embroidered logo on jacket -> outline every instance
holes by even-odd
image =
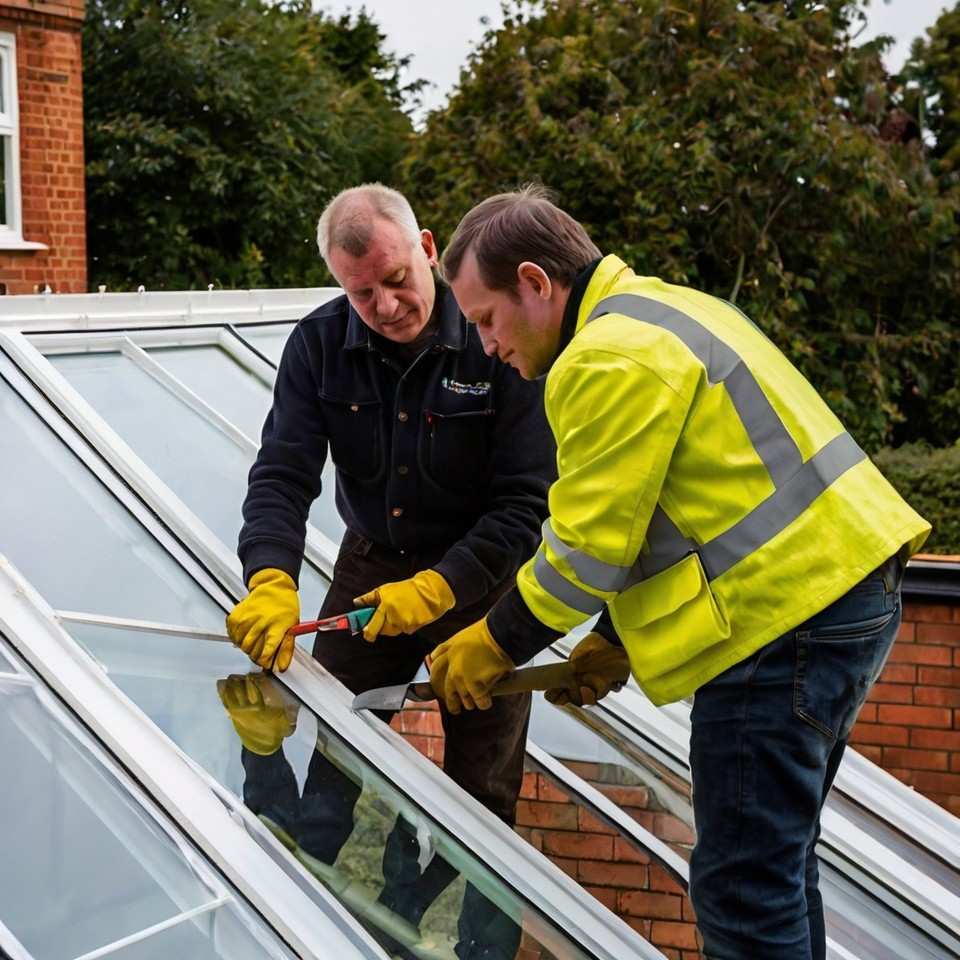
[[[462,383],[446,377],[442,377],[441,383],[444,388],[458,394],[464,394],[476,396],[483,396],[489,394],[491,387],[491,383],[487,381],[482,381],[475,383]]]

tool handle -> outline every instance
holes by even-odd
[[[363,607],[341,615],[315,620],[301,622],[295,625],[287,632],[291,635],[297,636],[316,632],[336,620],[345,619],[349,622],[349,628],[352,633],[359,633],[366,625],[372,617],[376,607]]]
[[[568,687],[574,684],[575,673],[568,660],[546,665],[523,668],[510,674],[496,684],[490,692],[492,696],[533,691],[541,691],[559,687]]]
[[[317,632],[320,625],[323,621],[315,620],[298,623],[288,630],[288,634],[295,636]]]

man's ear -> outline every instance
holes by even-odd
[[[530,261],[524,261],[518,266],[517,271],[518,280],[521,284],[527,283],[537,297],[544,300],[549,300],[553,292],[553,287],[550,278],[540,266]]]
[[[423,229],[420,233],[420,245],[427,257],[429,265],[433,267],[437,265],[439,259],[436,244],[431,231],[427,229]]]

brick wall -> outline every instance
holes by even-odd
[[[850,739],[857,750],[899,779],[956,815],[960,816],[960,604],[923,604],[907,602],[904,607],[904,621],[890,659],[861,714]]]
[[[34,293],[48,285],[56,292],[85,292],[86,288],[86,262],[81,50],[82,0],[0,0],[0,32],[15,34],[17,47],[17,76],[19,108],[22,229],[24,240],[46,243],[48,250],[0,251],[0,281],[9,293]]]
[[[672,960],[700,960],[692,908],[681,886],[646,854],[576,802],[554,781],[537,770],[527,769],[517,812],[517,832]],[[570,762],[568,767],[603,792],[640,823],[686,858],[694,838],[689,828],[659,805],[652,793],[617,765]],[[442,761],[443,737],[439,714],[433,705],[415,704],[401,712],[392,723],[419,750],[439,765]],[[517,957],[533,960],[541,955],[533,943],[525,943]],[[686,793],[686,785],[679,781],[671,786]]]

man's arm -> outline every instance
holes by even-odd
[[[503,366],[496,382],[493,465],[487,509],[470,530],[450,548],[435,568],[450,584],[459,610],[478,601],[514,574],[524,560],[533,552],[540,537],[541,525],[547,514],[547,492],[556,475],[555,444],[544,413],[542,381],[526,382],[511,368]]]
[[[544,542],[518,573],[517,588],[503,596],[488,618],[488,628],[494,640],[516,665],[524,662],[557,638],[601,611],[615,597],[639,553],[673,453],[687,415],[692,394],[683,398],[652,370],[631,359],[598,350],[571,363],[551,387],[562,400],[554,405],[561,475],[550,491],[550,517]]]
[[[281,569],[297,582],[302,563],[307,519],[310,507],[321,491],[321,477],[327,454],[327,434],[318,398],[318,387],[302,329],[298,324],[292,332],[285,346],[274,387],[273,404],[264,424],[258,456],[249,473],[248,490],[243,506],[244,524],[240,532],[238,551],[246,584],[257,571],[267,568]]]

